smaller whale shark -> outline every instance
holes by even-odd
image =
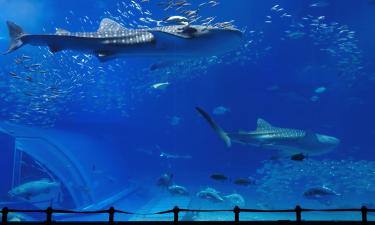
[[[303,130],[286,128],[275,127],[263,119],[259,118],[257,121],[257,128],[253,131],[241,131],[233,133],[227,133],[211,118],[209,114],[197,106],[196,109],[203,117],[226,144],[229,148],[233,142],[265,148],[279,150],[281,151],[281,155],[290,156],[297,154],[305,154],[311,156],[324,154],[333,150],[340,142],[340,140],[334,137]]]

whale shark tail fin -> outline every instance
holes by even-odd
[[[21,39],[25,34],[22,28],[16,24],[10,21],[8,21],[6,22],[8,27],[10,39],[10,44],[8,49],[7,52],[6,52],[2,54],[6,54],[10,53],[19,48],[24,44]]]
[[[226,144],[228,148],[229,147],[231,146],[231,140],[227,133],[211,118],[209,114],[202,109],[198,107],[195,107],[195,108],[199,114],[201,114],[206,121],[208,122],[211,127],[219,136]]]

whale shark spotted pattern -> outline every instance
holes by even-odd
[[[72,32],[62,29],[57,29],[56,34],[26,34],[21,27],[12,22],[7,21],[9,33],[11,39],[9,49],[4,54],[10,53],[26,44],[37,46],[48,46],[52,53],[67,49],[82,51],[94,54],[102,61],[104,61],[124,55],[130,56],[132,55],[143,56],[184,57],[207,56],[225,53],[234,49],[241,43],[242,36],[242,32],[233,28],[220,28],[211,26],[193,25],[179,25],[165,26],[143,29],[128,29],[116,22],[105,17],[101,22],[99,28],[96,32]]]
[[[196,109],[203,117],[220,137],[220,138],[224,140],[229,148],[233,142],[265,148],[279,150],[282,156],[289,156],[297,154],[315,155],[319,155],[327,153],[331,151],[339,144],[340,140],[336,138],[327,135],[319,134],[308,131],[297,129],[275,127],[263,119],[257,119],[257,128],[253,131],[242,131],[231,133],[227,133],[219,126],[216,123],[203,109],[196,107]]]

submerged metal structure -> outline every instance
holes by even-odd
[[[58,196],[54,196],[51,201],[52,192],[49,197],[43,196],[39,196],[21,201],[17,199],[11,199],[7,201],[0,201],[0,208],[7,207],[14,209],[25,208],[36,211],[42,211],[48,207],[61,208],[66,207],[76,210],[99,210],[104,208],[108,208],[112,205],[119,205],[125,207],[132,198],[131,195],[135,193],[137,189],[136,184],[117,184],[114,194],[109,187],[106,193],[100,196],[95,192],[90,189],[94,184],[95,179],[87,167],[82,164],[82,159],[75,150],[84,148],[77,142],[64,142],[64,138],[56,138],[55,134],[62,134],[57,130],[50,130],[18,125],[7,122],[0,121],[0,135],[2,158],[0,169],[3,173],[0,188],[1,193],[7,193],[14,188],[32,179],[37,179],[46,178],[52,181],[60,184]],[[21,214],[22,220],[26,220],[35,221],[44,219],[43,214],[31,213],[29,214]],[[71,215],[64,213],[54,216],[60,220],[69,219]],[[10,214],[9,216],[13,218],[15,214],[20,215],[23,210],[9,210]],[[74,140],[73,134],[67,134],[67,136]],[[2,210],[3,216],[7,216],[6,210]],[[3,218],[3,222],[9,220]],[[86,148],[90,149],[90,144]]]

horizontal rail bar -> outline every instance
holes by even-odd
[[[58,209],[53,209],[53,213],[68,214],[100,214],[109,213],[109,210],[87,211],[64,210]],[[301,208],[301,212],[361,212],[362,209],[351,208],[347,209],[313,209]],[[269,213],[276,212],[274,213],[292,212],[296,212],[296,209],[276,210],[251,209],[243,209],[239,208],[240,212],[252,212]],[[178,209],[182,212],[233,212],[233,209],[229,210],[221,209],[206,210],[198,209]],[[169,210],[151,213],[137,213],[119,210],[115,209],[115,213],[130,214],[143,214],[141,215],[148,214],[148,215],[155,214],[164,214],[173,213],[173,210]],[[8,209],[9,213],[13,212],[28,213],[46,213],[46,210],[38,210],[16,209]],[[367,209],[367,212],[375,212],[375,209]],[[3,208],[0,212],[3,213]]]

